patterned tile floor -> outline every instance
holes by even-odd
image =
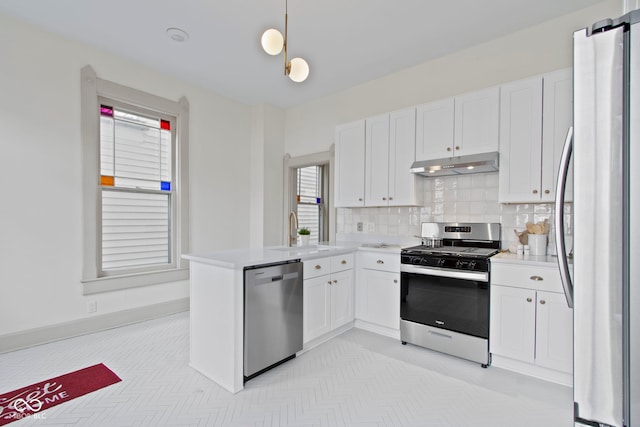
[[[571,426],[572,393],[569,388],[544,382],[493,367],[482,369],[479,365],[410,345],[402,346],[398,341],[357,329],[352,330],[248,382],[244,390],[236,395],[228,393],[188,366],[188,312],[0,355],[0,394],[94,364],[102,362],[122,378],[121,382],[49,409],[37,419],[29,418],[14,422],[12,426],[393,426],[490,426],[494,427]]]

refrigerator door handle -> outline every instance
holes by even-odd
[[[566,300],[569,308],[573,308],[573,286],[569,272],[568,260],[566,251],[564,231],[564,204],[567,178],[573,146],[573,127],[570,127],[565,140],[559,167],[557,182],[555,202],[555,224],[556,236],[555,241],[561,280]]]

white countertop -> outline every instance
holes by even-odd
[[[303,261],[323,257],[337,255],[352,252],[358,248],[358,244],[349,245],[341,243],[340,245],[328,243],[327,244],[292,247],[282,246],[259,248],[247,248],[223,250],[205,253],[185,254],[183,258],[189,260],[218,266],[233,269],[241,269],[248,266],[276,263],[296,259],[300,259]]]
[[[490,257],[491,263],[502,263],[519,264],[536,265],[548,267],[558,267],[558,257],[549,255],[543,256],[535,256],[529,255],[527,256],[514,254],[510,252],[502,252]]]
[[[303,261],[354,252],[358,250],[373,252],[400,253],[401,246],[394,244],[379,244],[367,242],[349,241],[341,241],[336,243],[324,243],[316,245],[289,247],[285,246],[279,246],[260,248],[247,248],[223,250],[204,253],[184,254],[183,258],[192,261],[204,263],[232,269],[243,269],[244,267],[281,262],[296,259]]]

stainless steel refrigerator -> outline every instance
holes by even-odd
[[[574,118],[573,143],[569,133],[562,157],[556,195],[556,239],[559,263],[568,304],[574,308],[574,414],[576,426],[640,426],[640,231],[640,16],[640,9],[616,19],[598,22],[590,29],[574,32]],[[573,275],[569,274],[563,232],[564,181],[571,156],[574,168],[573,221]]]

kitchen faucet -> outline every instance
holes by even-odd
[[[290,248],[294,245],[292,244],[297,242],[297,232],[299,223],[298,222],[298,217],[294,210],[289,213],[288,223],[289,229],[289,237],[288,235],[289,240],[288,244]],[[293,223],[294,227],[293,230],[293,234],[292,231],[292,217],[294,221]]]

